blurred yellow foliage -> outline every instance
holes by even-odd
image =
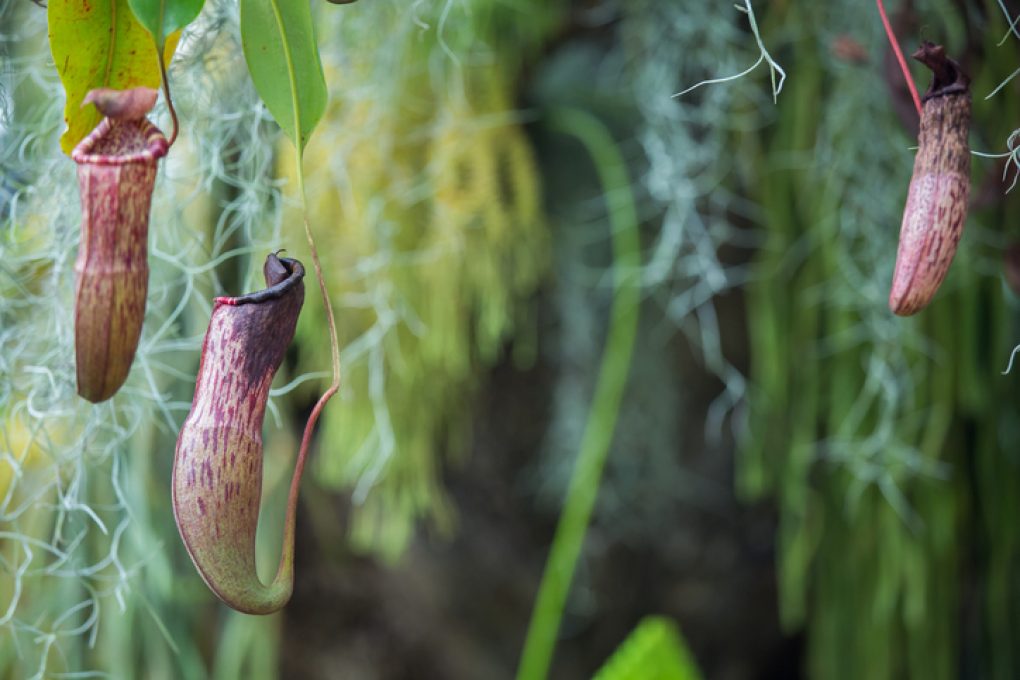
[[[344,93],[372,76],[373,63],[346,63],[341,71],[326,59],[327,82],[336,87],[324,120],[304,154],[311,226],[318,235],[325,274],[337,311],[344,354],[342,395],[324,413],[322,445],[314,464],[320,480],[330,486],[354,489],[355,510],[351,532],[355,545],[396,559],[418,519],[428,517],[440,531],[450,529],[452,518],[438,481],[444,454],[462,449],[466,410],[481,367],[494,362],[525,316],[523,302],[533,294],[547,265],[547,235],[542,215],[539,180],[532,149],[513,108],[513,82],[500,64],[488,63],[462,69],[453,84],[433,89],[427,79],[404,76],[396,99],[345,97]],[[301,371],[323,371],[329,366],[322,304],[310,299],[299,327]],[[286,143],[281,149],[279,172],[288,179],[289,205],[296,206],[293,149]],[[300,225],[301,213],[291,206],[284,224]]]
[[[11,499],[19,492],[18,483],[28,471],[39,470],[54,461],[53,452],[61,450],[67,443],[64,433],[55,431],[55,428],[33,419],[22,412],[17,415],[9,414],[2,417],[0,428],[0,509],[11,505]]]

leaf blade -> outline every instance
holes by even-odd
[[[60,138],[61,149],[67,154],[96,126],[103,116],[92,106],[82,108],[81,104],[88,91],[99,88],[127,89],[140,86],[158,88],[160,81],[159,66],[152,49],[151,38],[132,13],[127,0],[52,0],[48,5],[47,14],[50,49],[66,94],[64,118],[67,128]],[[164,54],[165,59],[172,55],[177,40],[172,35]]]
[[[240,0],[240,15],[242,47],[255,88],[278,124],[295,145],[300,157],[312,132],[324,114],[328,97],[309,4],[306,0]]]

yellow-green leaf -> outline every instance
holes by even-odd
[[[142,86],[158,89],[160,82],[159,66],[151,37],[134,16],[126,0],[50,0],[47,6],[50,48],[66,94],[65,113],[66,130],[59,141],[66,154],[97,125],[102,118],[94,106],[80,107],[88,91],[101,87],[124,89]],[[168,39],[164,55],[166,62],[172,56],[180,34],[175,34]]]

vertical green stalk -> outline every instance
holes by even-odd
[[[575,136],[591,155],[602,186],[612,235],[614,288],[608,333],[594,396],[563,509],[543,575],[516,677],[520,680],[540,680],[547,676],[566,599],[595,502],[605,461],[609,451],[630,366],[638,319],[640,248],[637,213],[625,163],[609,131],[596,117],[578,110],[558,108],[546,118],[552,130]]]

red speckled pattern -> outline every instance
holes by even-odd
[[[205,338],[192,407],[178,437],[173,470],[173,506],[178,527],[190,556],[209,587],[228,604],[247,613],[266,613],[279,608],[289,598],[292,580],[277,592],[259,581],[255,567],[255,540],[262,486],[262,425],[270,386],[294,333],[304,294],[301,265],[292,260],[283,260],[287,265],[279,294],[267,299],[248,300],[259,295],[217,299]],[[267,262],[267,283],[273,285],[269,266]],[[280,263],[273,254],[269,262]]]
[[[890,309],[900,315],[914,314],[929,303],[944,279],[957,249],[966,217],[970,179],[958,173],[929,173],[912,180],[902,223],[896,264],[890,296]]]
[[[970,153],[968,143],[971,105],[966,76],[959,72],[957,64],[945,57],[943,48],[927,43],[914,55],[932,68],[936,77],[923,105],[919,136],[919,146],[902,221],[898,251],[889,300],[890,310],[899,315],[912,315],[928,305],[946,276],[960,240],[967,213],[969,197]]]
[[[76,265],[75,341],[78,393],[92,402],[101,402],[113,396],[126,379],[132,363],[143,323],[148,282],[147,241],[150,205],[158,161],[167,151],[167,143],[161,132],[147,120],[115,121],[106,119],[73,150],[72,157],[77,163],[82,207],[81,239]]]

